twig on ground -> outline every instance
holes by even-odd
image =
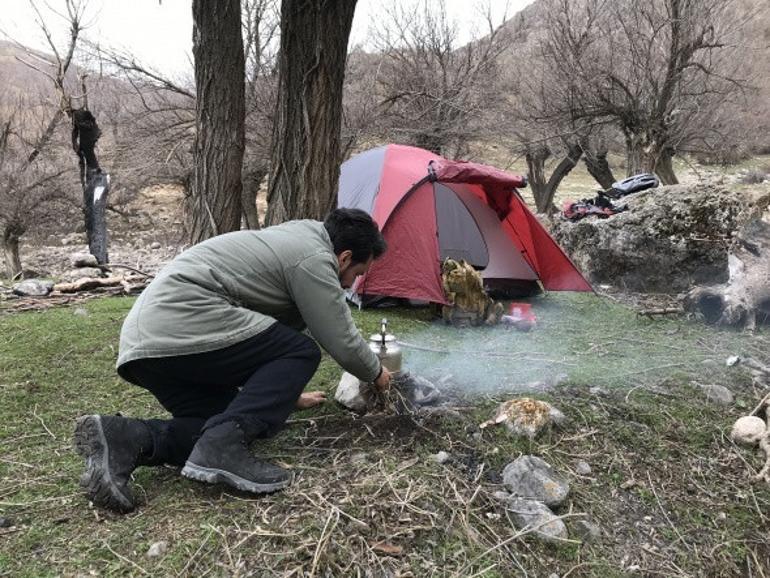
[[[113,550],[108,543],[104,540],[103,544],[112,554],[122,561],[129,564],[140,571],[143,575],[149,575],[149,572],[135,562]]]
[[[52,439],[57,440],[56,436],[55,436],[47,426],[43,420],[42,417],[37,414],[37,403],[34,407],[33,411],[33,415],[41,424],[47,433]]]

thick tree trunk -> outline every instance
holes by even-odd
[[[196,137],[194,153],[194,174],[186,208],[186,226],[190,243],[194,244],[216,235],[240,229],[241,220],[242,192],[241,174],[244,148],[245,88],[244,58],[242,37],[240,0],[193,0],[194,29],[193,34],[193,51],[195,63],[196,98]]]
[[[20,232],[18,228],[11,226],[7,226],[3,232],[2,240],[5,265],[5,273],[7,278],[14,279],[21,277],[22,271],[22,267],[19,255],[19,245],[20,237],[23,231]]]
[[[643,146],[641,136],[636,134],[626,134],[626,176],[631,176],[643,172]]]
[[[594,143],[586,139],[581,142],[581,147],[584,153],[583,160],[587,170],[600,186],[603,189],[610,189],[612,185],[616,180],[609,165],[607,158],[608,152],[607,146],[603,143]]]
[[[549,202],[547,195],[547,183],[545,175],[545,163],[550,155],[550,151],[545,145],[539,145],[531,148],[528,147],[525,153],[525,158],[528,169],[527,179],[535,201],[537,212],[546,212]]]
[[[267,173],[267,168],[259,167],[244,172],[242,198],[243,222],[243,227],[247,229],[260,229],[259,217],[256,203],[258,192]]]
[[[265,223],[270,225],[297,218],[321,219],[335,206],[341,156],[340,133],[342,114],[342,92],[348,39],[357,0],[283,0],[281,15],[281,43],[279,59],[279,87],[268,194],[268,207]]]
[[[674,185],[679,183],[677,178],[673,169],[673,154],[665,148],[664,150],[651,156],[648,165],[649,172],[655,173],[659,178],[662,184],[667,185]]]
[[[559,163],[546,182],[544,164],[550,153],[546,147],[542,146],[532,152],[525,155],[528,167],[530,186],[533,192],[537,211],[541,213],[551,213],[555,212],[553,201],[557,189],[562,180],[569,174],[579,161],[583,151],[580,145],[576,143],[569,143],[567,154]]]

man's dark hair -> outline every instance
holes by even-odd
[[[329,213],[324,222],[325,227],[333,244],[334,252],[337,256],[346,250],[352,250],[352,263],[365,263],[371,257],[378,258],[385,252],[387,245],[377,225],[368,213],[360,209],[346,208],[338,208]]]

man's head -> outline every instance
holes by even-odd
[[[377,225],[367,213],[359,209],[339,208],[331,212],[324,221],[324,225],[332,242],[335,254],[338,260],[341,285],[345,288],[351,287],[356,277],[367,272],[371,263],[385,252],[387,245]]]

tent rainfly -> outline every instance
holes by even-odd
[[[363,209],[379,224],[389,249],[352,288],[356,294],[370,296],[385,296],[446,304],[441,278],[441,264],[445,258],[464,259],[480,270],[486,287],[494,295],[511,298],[530,295],[541,290],[593,291],[591,286],[526,206],[515,188],[526,186],[526,179],[486,165],[462,161],[451,161],[421,148],[392,144],[363,152],[342,163],[337,206]]]

